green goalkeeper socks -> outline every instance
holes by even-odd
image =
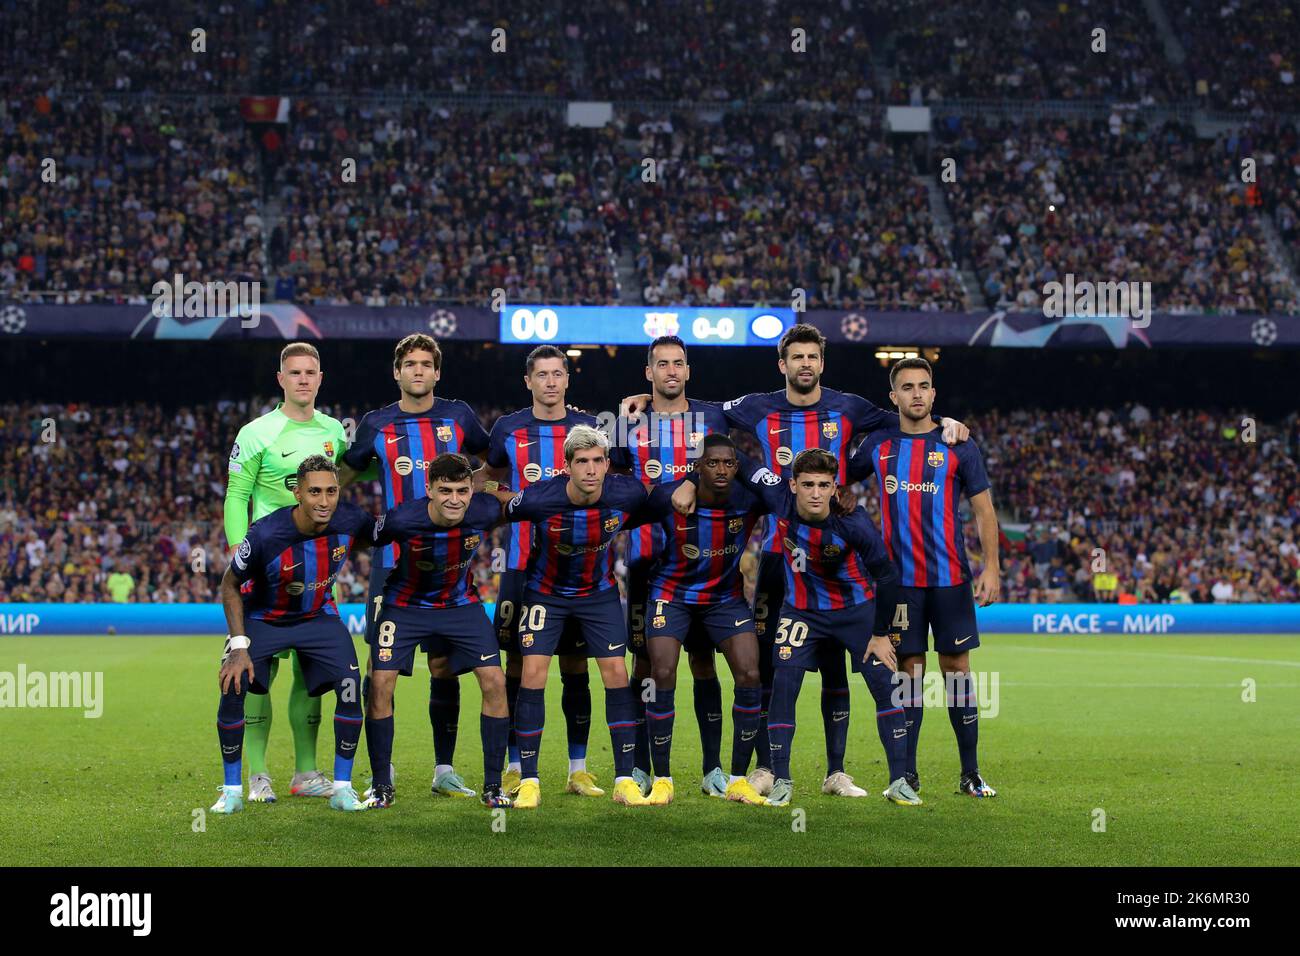
[[[245,715],[244,754],[250,775],[267,774],[266,757],[267,746],[272,719],[272,707],[270,694],[260,694],[248,693],[245,700]],[[272,658],[269,663],[269,678],[272,683],[278,670],[279,659]]]
[[[296,652],[291,655],[293,665],[293,680],[289,700],[289,717],[292,733],[295,756],[295,773],[308,773],[317,770],[316,760],[317,744],[321,714],[321,698],[309,696],[300,662]]]

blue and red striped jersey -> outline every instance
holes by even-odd
[[[962,493],[972,497],[990,488],[982,455],[972,440],[949,446],[943,443],[939,427],[923,434],[905,434],[896,427],[871,433],[852,456],[849,469],[850,480],[862,480],[874,472],[879,486],[882,529],[889,555],[899,569],[904,586],[925,587],[947,587],[964,583],[971,578],[959,508]]]
[[[469,406],[460,400],[435,398],[430,410],[420,413],[403,412],[397,402],[365,414],[357,428],[356,438],[343,456],[343,461],[356,472],[363,473],[373,460],[378,462],[379,479],[383,493],[383,511],[387,512],[405,502],[426,497],[426,467],[441,453],[479,455],[488,449],[488,435]],[[376,551],[373,557],[381,567],[392,567],[396,558],[396,547],[390,546]]]
[[[472,497],[462,520],[454,526],[438,526],[430,516],[428,499],[405,502],[376,520],[374,531],[376,544],[398,543],[400,552],[395,566],[386,579],[383,595],[384,606],[435,608],[448,608],[479,602],[477,591],[469,582],[473,559],[491,529],[501,518],[501,505],[494,495],[476,492]]]
[[[653,517],[665,544],[649,578],[649,599],[653,601],[676,601],[688,604],[714,604],[744,597],[743,579],[740,570],[740,563],[752,530],[760,515],[768,513],[762,499],[738,482],[733,482],[725,507],[711,508],[698,504],[694,514],[683,516],[672,508],[670,497],[684,478],[668,484],[660,484],[651,493],[643,511]]]
[[[729,425],[754,434],[762,450],[764,466],[778,475],[786,477],[789,466],[800,452],[810,448],[822,448],[836,456],[840,462],[839,483],[845,483],[849,450],[854,436],[897,424],[897,413],[883,410],[860,396],[823,387],[819,401],[813,405],[797,406],[790,403],[784,390],[750,394],[723,404],[722,409]],[[782,550],[775,536],[775,522],[768,518],[763,545],[764,551],[775,552]]]
[[[367,546],[371,543],[375,519],[357,506],[341,502],[324,532],[319,535],[303,535],[294,523],[292,513],[296,505],[283,507],[254,522],[232,557],[231,572],[241,584],[252,581],[251,588],[242,596],[246,618],[278,623],[294,623],[324,614],[339,616],[331,591],[336,575],[356,543]]]
[[[833,513],[819,522],[800,518],[788,478],[779,476],[766,468],[756,468],[742,455],[742,473],[751,486],[757,489],[769,509],[784,559],[786,591],[784,604],[799,610],[831,611],[859,605],[876,597],[877,633],[882,634],[891,626],[900,578],[885,549],[884,543],[861,506],[844,516]]]
[[[569,598],[586,597],[616,586],[612,567],[611,542],[632,516],[645,502],[647,495],[641,483],[627,476],[607,474],[601,496],[592,506],[580,506],[571,502],[567,493],[568,475],[561,475],[543,480],[518,493],[508,504],[507,516],[510,521],[528,521],[533,523],[533,557],[528,566],[527,586],[542,593]]]
[[[654,413],[651,409],[637,419],[619,419],[611,448],[611,464],[617,468],[624,468],[649,487],[683,478],[693,462],[698,458],[704,437],[712,433],[728,434],[728,422],[716,403],[688,399],[688,411],[674,415]],[[660,553],[665,541],[663,527],[657,523],[644,525],[629,532],[628,562],[652,559]]]
[[[508,469],[506,484],[511,490],[520,491],[541,480],[563,474],[565,470],[564,442],[570,429],[578,425],[598,426],[597,419],[587,413],[568,409],[565,418],[553,421],[537,419],[530,406],[499,418],[491,429],[486,461],[490,467]],[[530,522],[518,522],[509,526],[506,550],[506,568],[513,570],[525,569],[528,565],[532,527]]]

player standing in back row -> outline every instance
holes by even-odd
[[[596,418],[565,405],[569,378],[567,357],[556,346],[542,345],[532,350],[526,359],[524,383],[532,395],[532,405],[500,417],[491,428],[487,458],[489,476],[518,493],[534,484],[565,473],[565,441],[571,429],[579,425],[596,426]],[[507,768],[501,788],[509,794],[521,783],[521,756],[514,723],[523,667],[517,624],[535,541],[532,522],[511,522],[506,535],[505,569],[500,574],[494,622],[498,640],[506,653],[506,683],[510,722]],[[583,636],[576,622],[567,628],[556,648],[562,685],[561,706],[566,722],[569,764],[566,792],[594,798],[605,795],[586,763],[592,709],[588,658]]]
[[[633,419],[619,419],[611,447],[611,468],[629,473],[651,489],[683,478],[699,458],[705,438],[714,434],[727,435],[727,421],[716,404],[690,399],[685,395],[690,373],[685,344],[679,337],[665,335],[652,340],[647,352],[646,379],[653,384],[648,413]],[[634,778],[648,798],[651,788],[651,747],[647,724],[647,703],[641,690],[652,673],[647,641],[647,600],[652,569],[665,549],[665,528],[653,522],[629,532],[626,573],[629,644],[634,657],[633,684],[636,692],[637,726]],[[701,739],[703,793],[725,799],[730,781],[721,768],[722,692],[714,662],[714,644],[700,627],[679,636],[687,650],[692,677],[694,708]]]
[[[982,457],[973,441],[948,447],[930,418],[935,394],[931,365],[924,359],[915,358],[898,361],[890,371],[890,398],[899,411],[899,426],[872,433],[858,448],[849,466],[850,480],[862,480],[874,471],[879,487],[882,531],[887,550],[901,574],[900,605],[894,626],[903,633],[898,652],[900,674],[904,674],[902,701],[908,726],[908,782],[915,791],[921,789],[915,761],[923,714],[922,686],[929,633],[931,629],[945,681],[950,722],[957,738],[962,770],[957,792],[974,797],[993,797],[997,793],[982,780],[977,761],[978,708],[969,671],[969,651],[980,645],[974,607],[992,605],[999,597],[998,522]],[[978,527],[984,567],[973,588],[958,505],[963,491],[969,499]]]
[[[356,440],[343,457],[340,479],[344,487],[376,464],[385,513],[426,495],[426,471],[432,461],[444,453],[480,454],[487,449],[487,434],[473,412],[463,401],[434,397],[434,389],[441,375],[442,352],[431,336],[416,333],[399,340],[394,350],[393,375],[401,394],[399,401],[365,414],[357,430]],[[436,795],[472,798],[475,794],[453,768],[460,704],[460,684],[445,655],[429,654],[429,715],[436,759],[431,791]],[[397,546],[392,544],[373,550],[367,606],[366,642],[373,647],[386,579],[397,561]],[[365,690],[368,697],[372,660],[367,656]]]
[[[346,434],[340,422],[314,408],[323,376],[318,350],[308,343],[292,343],[282,348],[277,379],[285,398],[271,411],[241,427],[230,455],[224,510],[224,528],[229,548],[235,548],[245,537],[251,521],[257,521],[279,508],[294,504],[298,466],[309,456],[322,454],[333,464],[346,450]],[[295,654],[293,661],[293,683],[289,698],[289,716],[295,755],[295,773],[291,783],[291,795],[329,797],[333,785],[316,767],[316,748],[321,712],[320,698],[309,695],[300,663]],[[247,702],[245,748],[250,763],[249,799],[254,802],[276,802],[265,758],[273,710],[269,690],[278,670],[279,660],[290,657],[287,649],[270,660],[265,694],[256,694]]]

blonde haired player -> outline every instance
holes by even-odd
[[[239,431],[229,458],[227,491],[224,506],[224,527],[229,547],[234,548],[244,539],[251,523],[280,508],[297,503],[294,492],[299,464],[311,455],[323,455],[336,463],[346,449],[345,430],[340,422],[314,408],[323,375],[318,349],[306,342],[294,342],[283,347],[276,379],[283,391],[283,400],[271,411],[244,425]],[[297,796],[330,797],[333,785],[316,767],[316,748],[322,700],[310,697],[296,653],[286,651],[271,660],[267,695],[250,695],[246,707],[245,753],[249,763],[249,801],[275,802],[266,762],[266,750],[272,716],[269,685],[277,673],[279,659],[291,657],[294,677],[289,699],[289,717],[295,752],[295,772],[289,792]]]

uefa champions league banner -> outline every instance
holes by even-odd
[[[1127,635],[1234,634],[1300,634],[1300,604],[1173,605],[1057,604],[999,604],[976,610],[981,633],[988,634],[1091,635],[1112,634]],[[13,604],[0,604],[0,636],[19,636],[224,635],[227,629],[220,604],[177,605],[161,604]],[[359,602],[340,605],[341,617],[355,636],[363,635],[365,606]],[[495,606],[486,602],[483,607],[490,620]]]
[[[415,331],[427,332],[441,340],[486,341],[532,345],[643,345],[663,334],[679,335],[689,346],[769,347],[796,321],[813,323],[832,343],[905,346],[973,346],[1007,348],[1145,349],[1167,347],[1300,348],[1300,316],[1204,315],[1155,314],[1137,319],[1117,315],[1046,317],[1040,313],[977,312],[972,313],[841,311],[819,310],[799,312],[783,307],[692,308],[681,306],[598,306],[504,305],[500,310],[454,304],[418,307],[310,306],[276,303],[229,309],[220,298],[188,308],[184,302],[167,303],[160,316],[151,305],[64,305],[0,303],[0,340],[7,336],[199,341],[266,338],[282,340],[371,339],[395,340]]]

